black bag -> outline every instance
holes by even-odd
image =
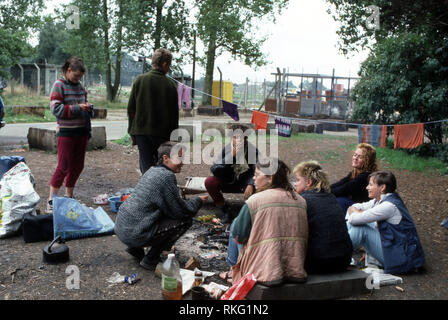
[[[22,228],[23,236],[25,243],[37,242],[42,241],[48,241],[53,240],[54,236],[53,223],[53,214],[37,215],[35,216],[28,213],[24,215],[22,222]]]

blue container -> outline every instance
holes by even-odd
[[[123,202],[124,201],[120,201],[121,196],[115,196],[108,198],[111,208],[113,212],[117,213],[120,206]]]

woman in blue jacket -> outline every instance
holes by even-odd
[[[362,247],[383,265],[385,273],[404,273],[412,271],[417,271],[423,266],[425,261],[423,249],[420,242],[414,222],[408,210],[399,195],[395,192],[396,188],[396,178],[390,171],[378,171],[369,175],[369,182],[367,189],[371,201],[352,205],[347,212],[347,216],[348,220],[347,224],[348,230],[354,249]]]

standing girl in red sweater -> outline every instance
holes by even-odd
[[[58,163],[50,182],[50,191],[47,206],[47,212],[52,212],[52,201],[53,195],[57,195],[65,180],[65,196],[72,198],[75,185],[84,167],[85,154],[88,141],[91,134],[91,127],[90,118],[92,114],[92,106],[87,100],[87,93],[80,81],[86,70],[83,62],[80,58],[74,57],[70,57],[65,63],[62,68],[63,76],[54,83],[50,96],[50,108],[57,120],[57,145]]]

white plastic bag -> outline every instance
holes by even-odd
[[[35,216],[36,214],[35,206],[40,202],[40,197],[34,189],[34,179],[28,166],[24,162],[20,162],[5,173],[0,181],[0,238],[8,237],[17,233],[21,225],[23,217],[27,212]]]

